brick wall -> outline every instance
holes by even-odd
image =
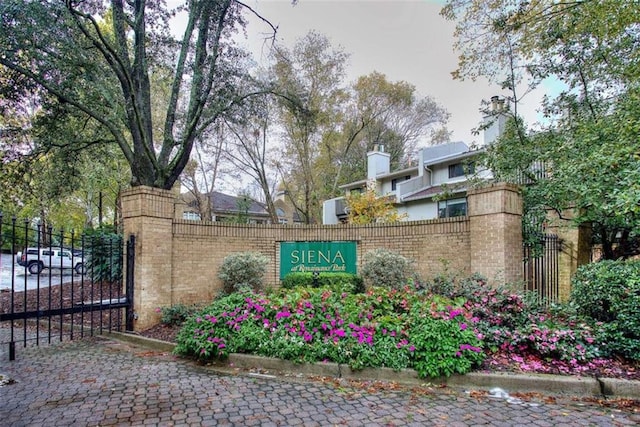
[[[158,322],[160,317],[155,308],[174,304],[209,301],[221,290],[221,284],[215,275],[225,256],[235,252],[260,251],[271,260],[265,282],[276,287],[279,281],[279,243],[287,241],[357,241],[358,269],[363,254],[377,248],[387,248],[398,252],[415,261],[418,272],[424,278],[431,277],[447,268],[469,274],[478,271],[490,279],[513,281],[521,279],[522,257],[520,222],[521,205],[517,188],[506,185],[497,185],[469,192],[469,217],[359,226],[345,225],[246,225],[187,221],[179,219],[181,208],[172,192],[144,187],[130,189],[122,195],[125,236],[136,234],[135,291],[136,330],[144,329]]]

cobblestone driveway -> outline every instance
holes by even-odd
[[[19,348],[16,361],[0,360],[0,373],[16,382],[0,387],[0,426],[27,426],[189,425],[284,426],[459,426],[480,425],[503,426],[604,426],[637,425],[640,420],[635,415],[572,402],[548,404],[543,402],[536,406],[527,404],[514,405],[505,401],[448,390],[413,389],[401,388],[382,391],[355,387],[348,383],[337,386],[335,381],[297,380],[290,378],[269,378],[241,375],[225,375],[166,354],[151,351],[109,339],[95,338],[43,347]]]

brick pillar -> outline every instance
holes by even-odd
[[[160,317],[155,308],[172,305],[172,226],[174,215],[175,193],[165,190],[142,186],[125,190],[121,195],[124,236],[127,240],[132,233],[136,237],[135,254],[134,289],[134,309],[137,318],[134,323],[134,330],[139,331],[159,323]]]
[[[470,224],[471,258],[470,270],[481,274],[497,284],[520,282],[523,278],[523,268],[522,227],[521,223],[522,211],[522,200],[517,186],[504,183],[500,183],[481,188],[468,191],[468,213]]]
[[[570,221],[575,217],[575,213],[571,208],[562,212],[562,221],[555,211],[548,211],[547,218],[549,223],[546,232],[557,234],[562,244],[562,249],[559,254],[558,265],[559,263],[559,301],[568,301],[571,291],[571,280],[578,267],[591,262],[591,246],[592,232],[591,227],[587,224],[577,226]]]

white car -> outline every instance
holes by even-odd
[[[21,266],[25,267],[32,274],[40,274],[44,268],[74,269],[77,274],[84,274],[84,260],[81,255],[74,255],[71,250],[56,248],[28,248],[23,252],[16,253],[16,262]]]

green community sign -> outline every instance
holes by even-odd
[[[308,241],[304,242],[280,242],[280,279],[282,279],[288,274],[294,272],[342,273],[356,273],[356,267],[357,259],[356,250],[357,244],[353,241]]]

